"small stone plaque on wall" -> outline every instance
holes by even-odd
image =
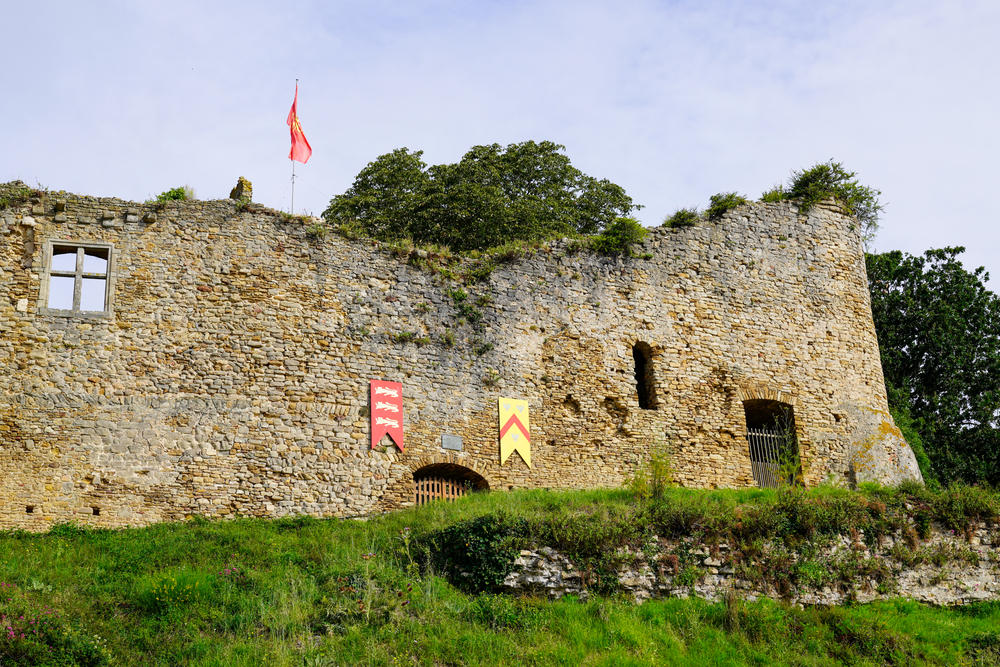
[[[453,435],[443,434],[441,437],[441,446],[445,449],[458,451],[462,451],[463,447],[462,437]]]

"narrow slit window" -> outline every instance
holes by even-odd
[[[655,389],[655,379],[652,360],[652,348],[647,343],[637,342],[633,347],[634,370],[639,407],[643,409],[651,410],[657,408],[657,401]]]
[[[69,244],[53,244],[49,266],[47,308],[73,313],[104,312],[108,310],[108,290],[110,257],[111,251],[110,247]]]

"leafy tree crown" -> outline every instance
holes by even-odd
[[[874,321],[891,405],[906,408],[921,436],[935,475],[943,482],[960,481],[1000,484],[1000,348],[1000,298],[985,287],[988,275],[982,267],[968,272],[957,258],[965,248],[951,247],[926,251],[922,257],[895,251],[866,256]]]
[[[458,250],[484,250],[515,240],[535,241],[560,236],[599,233],[613,222],[638,208],[621,187],[605,179],[596,179],[573,167],[562,146],[549,141],[527,141],[502,147],[498,144],[472,147],[458,163],[427,166],[421,159],[422,152],[401,148],[381,156],[360,171],[350,189],[332,199],[323,216],[330,224],[349,225],[370,236],[385,240],[410,239],[418,243],[437,243]]]

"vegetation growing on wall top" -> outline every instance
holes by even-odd
[[[847,171],[842,164],[831,159],[826,162],[819,163],[807,169],[793,171],[787,187],[777,186],[762,194],[761,201],[795,200],[799,205],[800,211],[805,213],[813,206],[823,200],[833,198],[841,203],[849,214],[854,216],[860,223],[864,240],[868,243],[874,236],[878,227],[879,214],[885,209],[879,198],[881,191],[861,184],[857,181],[855,172]]]
[[[853,172],[847,171],[841,163],[831,160],[806,169],[793,171],[787,186],[778,185],[764,192],[760,198],[762,202],[796,201],[802,214],[808,212],[814,205],[823,200],[833,198],[840,202],[845,208],[847,213],[854,216],[861,225],[863,238],[866,243],[873,238],[878,226],[878,217],[884,207],[879,200],[880,191],[858,183]],[[735,192],[712,194],[706,213],[708,220],[719,221],[725,213],[748,201],[745,197]],[[680,208],[662,222],[666,228],[680,228],[694,226],[701,218],[697,208]]]
[[[599,234],[591,238],[591,246],[594,250],[603,254],[634,256],[633,246],[641,243],[648,234],[647,230],[634,218],[621,217],[611,223]]]
[[[37,192],[36,190],[19,181],[12,181],[0,185],[0,210],[13,207],[18,206],[28,201],[31,196]]]
[[[169,189],[161,193],[147,203],[165,203],[171,201],[188,201],[196,199],[194,191],[190,186],[185,185]]]
[[[665,219],[663,225],[669,228],[680,228],[693,226],[699,221],[700,216],[696,208],[681,208],[676,211]]]
[[[729,192],[715,194],[710,197],[710,204],[706,212],[710,220],[720,220],[724,214],[742,204],[747,203],[747,199],[735,192]]]
[[[562,146],[549,141],[527,141],[502,147],[498,144],[472,147],[458,163],[429,166],[421,160],[422,152],[400,148],[381,156],[361,170],[349,190],[333,198],[323,216],[329,223],[360,231],[366,235],[386,241],[408,238],[419,244],[438,243],[457,251],[486,250],[514,240],[535,241],[556,237],[595,234],[638,208],[621,187],[607,180],[594,178],[573,167]]]

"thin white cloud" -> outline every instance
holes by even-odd
[[[314,150],[313,160],[298,169],[296,207],[318,214],[366,162],[399,145],[424,150],[428,162],[454,161],[473,144],[547,138],[563,143],[579,168],[622,184],[644,208],[639,217],[653,225],[680,206],[704,205],[713,192],[735,190],[754,196],[797,169],[833,156],[883,192],[888,206],[877,246],[918,252],[931,246],[968,245],[967,262],[999,273],[997,225],[993,224],[994,157],[1000,148],[995,118],[1000,107],[1000,4],[993,2],[688,2],[552,2],[483,2],[113,3],[40,2],[6,9],[7,24],[19,26],[0,42],[0,56],[25,66],[3,68],[0,83],[10,94],[0,101],[0,180],[18,177],[63,189],[141,199],[181,183],[191,184],[204,197],[223,197],[240,174],[253,180],[257,200],[286,209],[289,203],[288,135],[284,122],[296,77],[301,77],[300,116]]]

